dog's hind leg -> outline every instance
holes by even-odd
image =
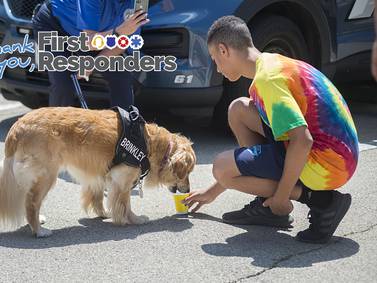
[[[82,206],[86,213],[88,213],[92,211],[97,215],[100,217],[104,218],[108,218],[108,215],[103,205],[104,191],[104,183],[102,182],[98,182],[93,184],[87,185],[83,185],[82,194]]]
[[[52,186],[53,186],[57,178],[57,174],[52,175],[48,175],[40,176],[33,185],[29,192],[27,193],[26,200],[26,216],[28,223],[30,226],[33,234],[38,238],[43,237],[48,237],[53,233],[49,230],[41,227],[40,218],[39,214],[41,205],[43,200]]]

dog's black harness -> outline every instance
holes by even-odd
[[[113,107],[112,110],[118,112],[122,126],[122,132],[120,137],[116,146],[115,155],[112,164],[114,166],[124,163],[130,166],[141,168],[141,174],[140,179],[142,179],[149,173],[150,167],[148,156],[148,151],[144,135],[145,121],[139,113],[139,110],[134,106],[130,106],[129,110],[127,111],[119,107]]]

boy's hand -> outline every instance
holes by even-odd
[[[190,194],[186,199],[181,202],[186,205],[190,208],[196,203],[198,204],[195,207],[191,212],[194,213],[200,209],[204,204],[208,204],[212,202],[216,199],[216,195],[212,193],[209,189],[205,189],[207,190],[202,190],[194,191],[190,192]]]
[[[281,199],[277,198],[279,197],[273,196],[269,198],[263,203],[264,208],[265,207],[270,207],[271,210],[274,214],[283,216],[286,215],[287,215],[292,212],[293,208],[293,206],[292,202],[288,199]]]

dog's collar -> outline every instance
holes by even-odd
[[[167,163],[173,147],[173,143],[172,140],[170,140],[167,148],[165,152],[165,154],[160,164],[159,172],[159,176]]]

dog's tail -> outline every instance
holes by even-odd
[[[17,181],[15,177],[14,170],[14,157],[6,157],[4,160],[2,166],[0,163],[0,231],[6,231],[13,230],[19,227],[23,224],[25,216],[25,201],[27,190],[21,188]]]

